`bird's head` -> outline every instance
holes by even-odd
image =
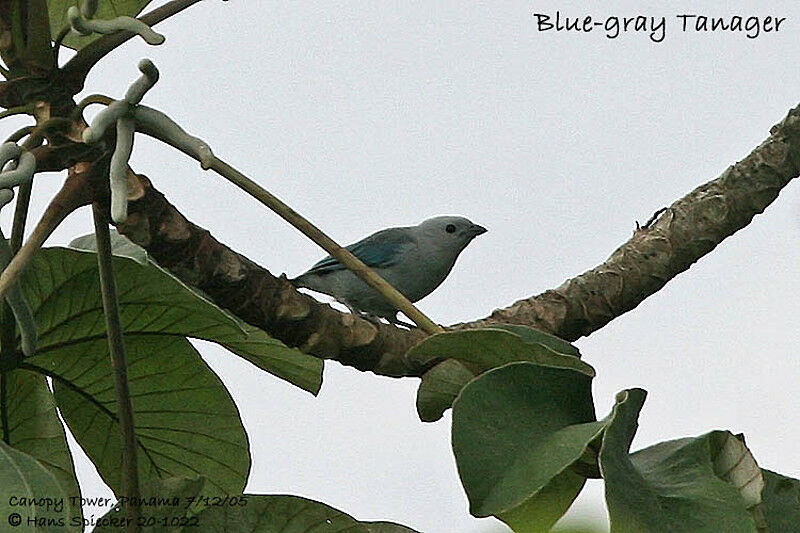
[[[458,253],[462,250],[477,236],[487,232],[487,229],[479,225],[473,223],[464,217],[456,216],[438,216],[424,221],[416,227],[422,236],[431,242],[436,244],[439,248],[452,250]]]

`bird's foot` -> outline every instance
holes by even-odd
[[[376,324],[382,324],[380,317],[374,314],[363,311],[353,306],[346,302],[342,302],[349,310],[351,314],[372,322]]]

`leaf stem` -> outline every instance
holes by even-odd
[[[97,254],[103,303],[111,362],[113,367],[123,451],[123,476],[122,493],[133,502],[127,506],[128,531],[135,532],[140,530],[139,525],[140,507],[135,503],[139,497],[138,465],[136,451],[136,439],[133,418],[133,412],[128,384],[125,351],[116,286],[113,269],[109,227],[106,213],[96,201],[93,205],[93,215],[97,245]]]
[[[16,254],[21,247],[29,208],[33,183],[33,179],[21,183],[19,187],[13,220],[12,230],[9,242],[12,254]],[[33,135],[23,143],[24,150],[30,150],[42,144],[42,139],[40,135]]]
[[[401,293],[350,252],[339,245],[318,228],[286,204],[240,172],[217,157],[213,157],[209,166],[213,170],[252,196],[291,224],[379,293],[427,333],[432,334],[443,332],[442,328],[421,312]]]
[[[81,100],[76,106],[71,115],[72,119],[75,120],[81,118],[86,107],[92,104],[102,104],[107,106],[114,102],[114,99],[105,95],[99,94],[91,94]]]
[[[58,66],[60,49],[63,43],[64,38],[68,35],[72,27],[68,24],[63,26],[54,40],[53,48],[54,62],[56,67]]]
[[[0,112],[0,119],[2,119],[11,116],[22,114],[27,114],[32,115],[34,110],[34,104],[28,104],[23,106],[13,107],[8,109],[4,111]]]
[[[8,370],[4,370],[0,372],[0,417],[2,425],[2,439],[6,444],[10,444],[10,427],[8,413],[8,396],[7,387],[8,383],[7,378]]]
[[[4,142],[14,142],[16,143],[20,140],[26,136],[31,134],[35,130],[35,126],[31,125],[21,128],[10,135]]]

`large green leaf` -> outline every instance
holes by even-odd
[[[98,9],[93,18],[100,19],[110,19],[120,16],[127,16],[136,17],[152,0],[99,0]],[[47,0],[51,34],[52,39],[56,38],[62,28],[69,26],[69,20],[67,16],[67,11],[70,6],[80,6],[80,0]],[[84,37],[72,31],[63,41],[66,46],[78,50],[100,37],[97,33]]]
[[[14,531],[18,525],[21,531],[78,531],[71,525],[69,499],[50,469],[45,467],[34,458],[12,447],[0,440],[0,509],[2,522],[0,528],[6,531]]]
[[[283,495],[245,495],[246,505],[208,507],[199,514],[199,531],[208,532],[234,532],[245,531],[251,533],[413,533],[414,530],[395,524],[384,522],[377,523],[361,522],[346,514],[322,503],[297,496]],[[192,531],[188,527],[184,531]]]
[[[447,332],[428,337],[410,350],[406,357],[423,367],[435,365],[423,375],[417,396],[417,411],[422,421],[437,421],[451,405],[457,394],[470,379],[487,370],[515,361],[529,361],[545,366],[573,369],[591,377],[595,375],[594,368],[578,359],[578,350],[562,340],[531,328],[504,325],[497,327]]]
[[[569,355],[580,358],[581,355],[577,347],[560,338],[537,329],[526,326],[511,324],[493,324],[491,328],[505,330],[513,333],[521,337],[526,343],[533,344],[539,344],[563,355]]]
[[[52,474],[68,497],[80,499],[80,491],[75,475],[72,457],[68,448],[64,429],[57,415],[54,399],[43,376],[16,369],[3,372],[0,376],[0,413],[3,420],[7,422],[1,431],[0,437],[14,448],[32,457]],[[71,506],[68,499],[66,506],[69,518],[82,518],[80,505]],[[1,501],[7,503],[7,499]]]
[[[133,335],[125,339],[128,368],[128,375],[138,448],[138,463],[141,479],[201,475],[208,478],[208,486],[216,493],[241,493],[249,471],[250,461],[247,438],[236,407],[224,386],[186,339],[178,336],[150,335]],[[56,401],[74,436],[92,460],[106,483],[118,494],[121,488],[121,445],[112,367],[109,359],[106,339],[100,338],[62,346],[57,350],[27,358],[28,363],[45,369],[53,376]]]
[[[453,406],[452,443],[460,477],[469,498],[471,513],[476,516],[496,516],[507,523],[517,532],[547,531],[567,509],[582,488],[586,479],[573,469],[602,433],[605,423],[596,421],[591,392],[591,376],[569,368],[558,368],[527,362],[516,362],[488,371],[475,379],[462,390]]]
[[[677,533],[756,532],[756,523],[747,509],[749,505],[736,486],[719,477],[720,470],[715,460],[720,453],[719,444],[725,441],[719,434],[728,432],[712,432],[696,438],[686,438],[660,443],[629,455],[629,449],[637,427],[637,419],[647,393],[640,389],[629,389],[618,394],[617,402],[609,418],[599,457],[600,470],[603,475],[612,533],[641,533],[670,531]]]
[[[188,525],[197,519],[191,521],[187,518],[187,514],[191,514],[190,508],[198,502],[202,490],[206,482],[205,477],[171,477],[162,479],[151,479],[142,485],[140,492],[142,501],[145,505],[140,505],[142,518],[145,525],[142,529],[144,533],[163,533],[179,531],[181,525]],[[128,501],[119,500],[113,508],[103,516],[103,520],[98,521],[100,525],[92,529],[93,533],[117,533],[122,529],[119,525],[127,516]],[[190,532],[193,528],[187,528]]]
[[[439,420],[447,409],[451,407],[455,398],[464,386],[476,375],[457,359],[447,359],[425,372],[417,392],[416,405],[419,418],[424,422],[433,422]]]
[[[142,488],[142,498],[147,504],[142,510],[147,519],[152,518],[153,526],[143,528],[143,533],[165,533],[169,531],[201,532],[261,533],[417,533],[410,528],[389,522],[360,522],[348,515],[319,502],[295,496],[283,495],[261,495],[243,494],[227,496],[211,494],[203,487],[207,480],[201,478],[170,478],[145,484]],[[119,503],[105,515],[104,519],[124,519],[127,505]],[[92,533],[109,533],[120,528],[108,525],[96,527]]]
[[[762,471],[766,485],[762,493],[764,512],[770,533],[800,533],[800,480],[787,477],[768,470],[764,469]]]
[[[192,337],[219,343],[261,368],[315,394],[320,388],[322,376],[322,361],[285,345],[254,328],[244,325],[203,297],[152,263],[143,264],[129,258],[115,257],[113,261],[118,287],[122,324],[126,339],[136,336],[169,335]],[[39,330],[38,354],[47,354],[55,360],[58,356],[53,351],[92,339],[105,338],[105,327],[95,254],[60,248],[48,248],[38,252],[22,276],[23,290],[32,308]]]

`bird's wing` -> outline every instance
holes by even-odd
[[[346,247],[346,249],[368,266],[373,268],[393,266],[405,252],[416,245],[415,241],[405,228],[391,228],[380,231]],[[312,266],[306,274],[321,274],[346,268],[337,260],[329,256]]]

